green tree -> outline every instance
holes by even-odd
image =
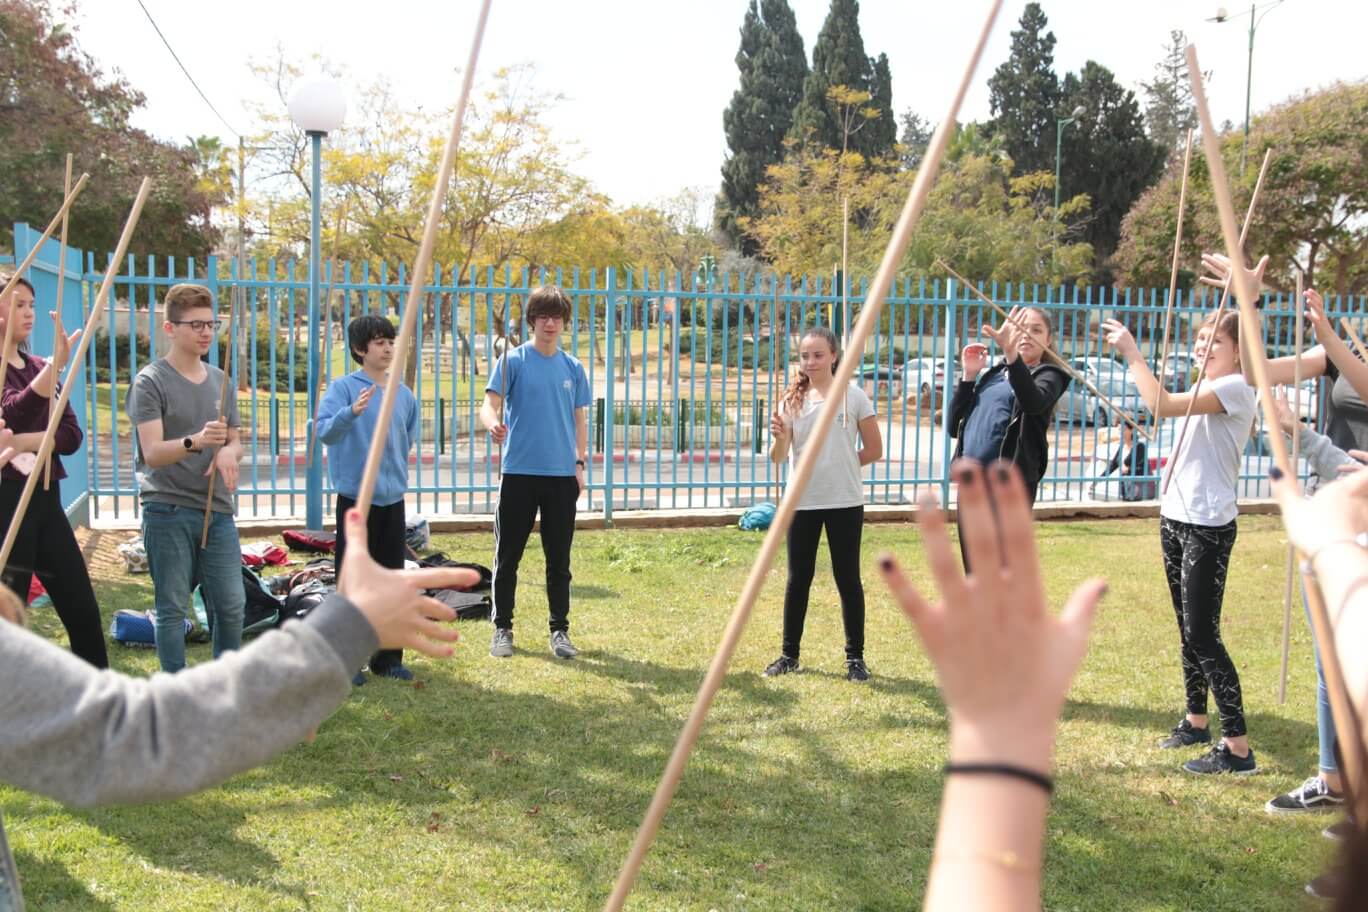
[[[1007,61],[999,66],[989,81],[991,111],[994,119],[989,124],[990,132],[1001,138],[1005,149],[1022,172],[1054,169],[1055,121],[1061,93],[1053,67],[1053,51],[1056,41],[1052,32],[1046,31],[1047,19],[1039,3],[1029,2],[1019,21],[1020,28],[1011,34],[1012,48]]]
[[[832,87],[842,86],[851,91],[869,93],[870,98],[887,99],[884,107],[873,106],[878,112],[872,128],[853,141],[849,151],[859,152],[868,160],[885,157],[892,152],[896,129],[891,103],[891,81],[886,58],[881,55],[882,69],[876,73],[877,62],[866,56],[858,22],[858,0],[831,0],[830,9],[813,49],[813,65],[803,85],[802,99],[794,114],[792,136],[801,141],[811,140],[827,148],[841,149],[844,137],[839,110],[829,99]]]
[[[1155,67],[1155,78],[1142,84],[1146,96],[1145,119],[1151,139],[1168,150],[1179,150],[1185,145],[1187,129],[1196,129],[1198,121],[1184,54],[1187,40],[1183,30],[1173,30],[1170,34],[1170,41],[1164,45],[1164,57]]]
[[[70,214],[70,244],[102,253],[114,247],[142,177],[151,177],[155,185],[133,238],[132,251],[178,256],[204,256],[213,248],[219,237],[210,213],[224,198],[201,184],[196,150],[157,140],[130,125],[130,119],[144,103],[144,96],[122,78],[106,78],[93,58],[80,49],[75,33],[59,17],[70,13],[64,5],[55,11],[49,0],[0,0],[0,212],[6,215],[0,227],[0,245],[12,245],[12,219],[45,226],[61,203],[66,153],[75,154],[75,172],[89,171],[91,179]]]
[[[934,132],[934,126],[928,121],[912,109],[908,109],[901,117],[901,130],[898,141],[900,148],[898,153],[901,166],[905,169],[915,169],[920,165]]]
[[[1254,117],[1250,128],[1250,161],[1259,162],[1269,147],[1273,153],[1245,248],[1248,256],[1270,255],[1265,281],[1272,288],[1291,290],[1297,268],[1306,273],[1306,283],[1340,295],[1368,293],[1368,131],[1368,82],[1336,85],[1286,101]],[[1181,161],[1173,160],[1159,183],[1140,197],[1125,218],[1117,259],[1124,280],[1131,284],[1158,284],[1167,279],[1181,178]],[[1198,146],[1191,166],[1182,258],[1184,269],[1196,271],[1202,250],[1224,250],[1207,170]],[[1259,170],[1250,166],[1242,179],[1237,175],[1242,133],[1232,126],[1221,135],[1221,148],[1238,206],[1246,206]]]
[[[722,185],[716,209],[717,226],[749,256],[755,253],[754,245],[739,228],[738,219],[755,215],[759,187],[767,167],[782,160],[784,138],[789,131],[807,73],[806,58],[794,15],[786,0],[765,0],[758,10],[755,0],[751,0],[741,30],[741,45],[736,58],[741,82],[723,116],[729,154],[722,168]]]
[[[1092,210],[1083,238],[1092,245],[1099,270],[1104,269],[1120,238],[1122,220],[1135,200],[1161,175],[1167,150],[1147,138],[1139,105],[1133,92],[1118,85],[1109,69],[1089,60],[1078,75],[1069,74],[1063,82],[1060,112],[1083,108],[1084,114],[1065,131],[1062,145],[1061,190],[1069,195],[1086,194],[1092,201]]]

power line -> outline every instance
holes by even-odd
[[[241,137],[240,133],[236,131],[216,108],[196,82],[178,56],[161,30],[150,12],[142,0],[137,0],[137,2],[160,39],[187,79],[207,106],[214,114],[234,136]]]

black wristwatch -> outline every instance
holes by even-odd
[[[577,459],[575,464],[579,468],[585,468],[586,464],[585,460],[581,459]]]
[[[182,441],[185,450],[191,452],[195,451],[193,436],[185,436]]]

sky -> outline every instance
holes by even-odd
[[[581,155],[574,168],[618,204],[649,203],[690,187],[716,188],[726,151],[721,115],[739,81],[734,59],[747,0],[494,0],[477,74],[480,79],[503,65],[533,63],[537,88],[566,97],[549,115],[552,128]],[[383,75],[405,107],[439,110],[455,103],[478,7],[476,0],[369,0],[236,0],[229,4],[192,0],[141,0],[200,87],[235,132],[254,129],[243,101],[267,96],[248,71],[249,60],[273,60],[279,46],[290,59],[305,60],[318,53],[345,69],[344,86],[364,86]],[[1171,29],[1182,29],[1196,45],[1203,70],[1212,71],[1209,94],[1215,120],[1243,123],[1250,7],[1221,0],[1042,0],[1056,42],[1055,68],[1060,77],[1094,58],[1139,95],[1141,81],[1151,79]],[[933,122],[941,121],[988,8],[987,0],[861,0],[860,22],[867,55],[889,54],[895,111],[915,110]],[[1260,20],[1254,43],[1252,97],[1253,111],[1335,81],[1368,77],[1362,42],[1368,31],[1368,4],[1360,0],[1257,0]],[[192,135],[217,135],[235,144],[237,136],[212,112],[177,66],[136,0],[80,0],[75,20],[79,43],[107,71],[118,71],[148,98],[133,122],[157,136],[178,141]],[[960,115],[961,122],[989,118],[987,79],[1010,52],[1010,39],[1025,2],[1005,3]],[[830,0],[791,0],[809,59]],[[1229,6],[1229,22],[1208,22],[1222,1]]]

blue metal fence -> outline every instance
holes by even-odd
[[[562,342],[584,363],[593,393],[586,509],[603,511],[736,506],[774,498],[787,470],[768,461],[768,417],[792,375],[801,329],[819,323],[840,327],[841,289],[826,277],[712,276],[703,279],[667,272],[466,270],[438,266],[426,285],[414,384],[424,417],[411,471],[412,505],[423,514],[490,513],[498,493],[498,454],[477,420],[485,380],[501,348],[500,323],[521,320],[521,303],[533,287],[550,281],[563,286],[574,314]],[[88,354],[85,384],[89,482],[93,517],[120,518],[137,514],[132,447],[123,400],[128,381],[152,353],[146,340],[160,337],[159,303],[166,288],[179,281],[202,281],[220,297],[224,311],[238,290],[243,303],[231,340],[246,454],[238,498],[240,509],[253,515],[301,516],[304,511],[307,404],[307,268],[292,261],[249,261],[239,277],[236,262],[128,258],[106,310],[107,335]],[[958,352],[994,314],[955,282],[915,279],[896,282],[856,374],[879,413],[886,457],[864,471],[871,503],[906,503],[929,485],[951,500],[947,468],[953,444],[938,423],[953,391]],[[1101,346],[1096,327],[1112,316],[1133,327],[1149,360],[1156,363],[1166,303],[1164,291],[988,285],[982,289],[1006,308],[1018,304],[1040,307],[1054,320],[1055,348],[1131,410],[1139,406],[1123,365]],[[1053,419],[1051,461],[1038,498],[1049,503],[1117,496],[1115,479],[1102,479],[1099,471],[1119,442],[1111,411],[1097,399],[1074,385],[1060,402]],[[404,268],[343,263],[336,278],[322,351],[325,380],[349,367],[341,330],[358,313],[401,316],[409,282]],[[1205,289],[1177,300],[1172,349],[1189,353],[1195,326],[1217,303]],[[1270,351],[1292,351],[1293,309],[1286,295],[1269,295],[1263,301]],[[1263,443],[1256,438],[1248,448],[1242,495],[1258,495],[1265,469]],[[84,276],[84,306],[90,307],[100,278],[96,256],[84,254]],[[1163,422],[1150,453],[1156,465],[1172,442],[1172,422]],[[847,288],[849,307],[857,315],[868,292],[864,281]],[[1327,300],[1335,314],[1362,312],[1363,299]],[[1167,376],[1176,388],[1187,384],[1191,371],[1181,364]]]

